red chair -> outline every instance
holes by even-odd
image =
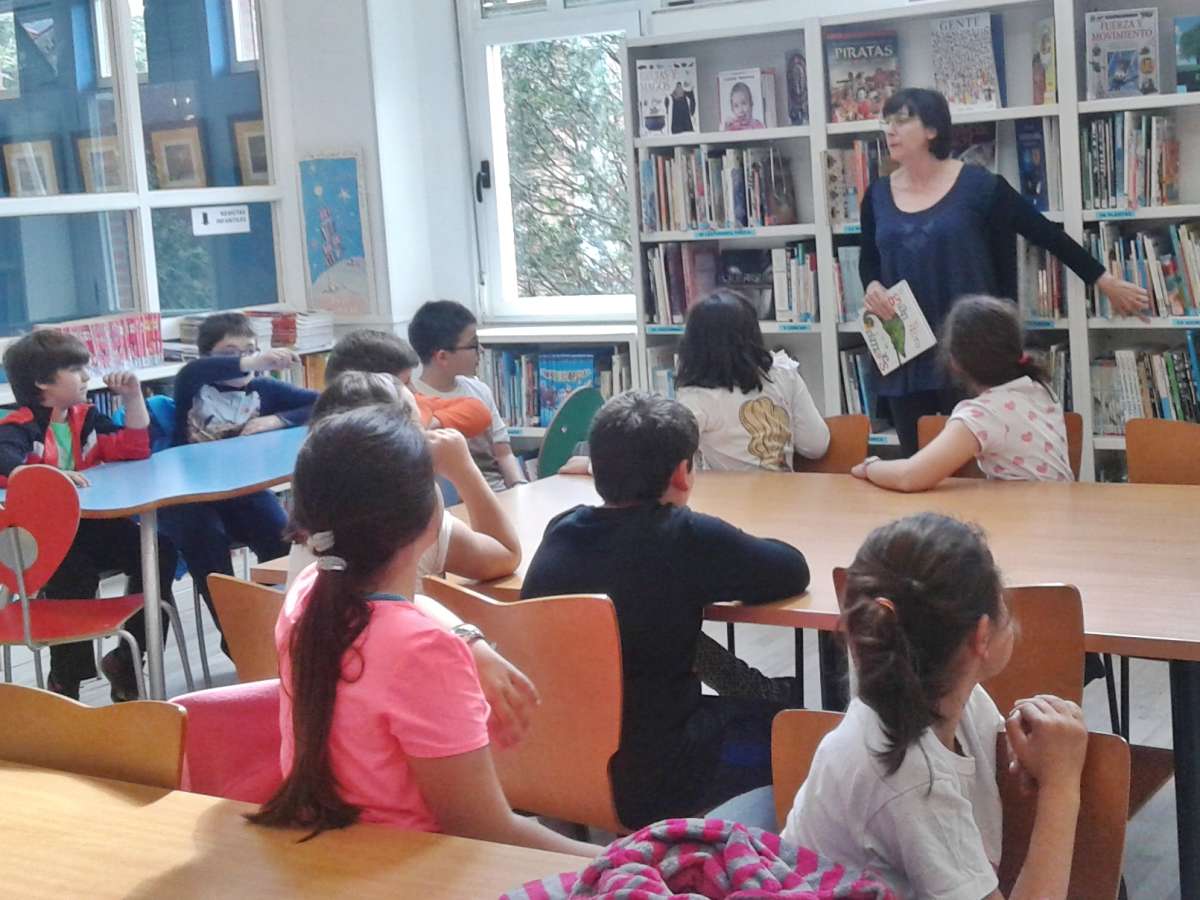
[[[32,650],[38,687],[44,687],[40,650],[44,647],[114,636],[125,642],[135,660],[141,657],[135,640],[122,626],[144,606],[141,594],[102,599],[30,599],[42,589],[66,556],[78,530],[80,507],[77,489],[63,473],[48,465],[24,466],[9,480],[4,505],[0,512],[0,584],[13,596],[0,607],[0,646],[24,645]],[[174,608],[163,601],[162,608],[174,628],[189,691],[192,680],[180,624]],[[136,665],[140,698],[147,696],[141,667]],[[5,677],[11,679],[5,654]]]

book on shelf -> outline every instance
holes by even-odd
[[[1014,124],[1017,152],[1020,192],[1041,212],[1062,208],[1061,173],[1061,162],[1056,119],[1048,117],[1040,119],[1033,118],[1016,120]]]
[[[546,350],[539,348],[503,349],[487,346],[481,351],[480,376],[491,387],[502,417],[514,427],[547,427],[570,392],[581,387],[597,387],[606,399],[632,388],[632,369],[628,350],[620,347],[576,348],[569,350]]]
[[[1177,16],[1173,20],[1174,32],[1176,82],[1176,91],[1182,93],[1200,91],[1200,16]]]
[[[1085,248],[1105,264],[1110,274],[1138,284],[1151,295],[1151,315],[1164,317],[1200,314],[1200,224],[1177,224],[1146,228],[1130,234],[1122,234],[1115,223],[1100,223],[1098,227],[1088,229],[1085,233]],[[1088,288],[1089,314],[1096,317],[1112,317],[1107,297],[1093,287]]]
[[[1135,418],[1155,418],[1200,423],[1200,371],[1195,352],[1197,338],[1194,332],[1188,332],[1185,347],[1135,348],[1116,349],[1112,353],[1093,360],[1091,369],[1095,434],[1124,434],[1127,423]]]
[[[882,137],[854,140],[849,148],[836,148],[823,151],[827,202],[831,225],[836,225],[860,221],[861,205],[869,185],[880,176],[890,174],[896,167],[887,152],[886,143]]]
[[[876,431],[886,426],[886,421],[877,419],[876,412],[878,404],[877,384],[878,376],[876,368],[866,347],[860,346],[839,351],[839,365],[842,407],[848,415],[867,415],[872,421],[872,430]]]
[[[738,131],[777,127],[777,120],[774,69],[745,68],[720,72],[718,76],[718,90],[721,131]]]
[[[703,241],[686,243],[668,242],[649,248],[646,252],[646,277],[648,288],[645,295],[647,321],[660,324],[682,324],[688,309],[713,290],[717,282],[718,255],[716,242]]]
[[[881,374],[886,375],[936,345],[936,339],[906,280],[902,280],[887,290],[888,296],[895,301],[893,318],[883,320],[864,310],[861,315],[862,333],[867,346]]]
[[[676,391],[676,371],[678,361],[675,344],[647,346],[646,351],[647,359],[650,375],[650,390],[674,400]]]
[[[857,245],[844,244],[837,247],[837,265],[834,270],[835,284],[838,298],[839,320],[843,322],[854,322],[860,320],[865,297],[865,293],[859,272],[859,264],[861,257],[861,247]]]
[[[800,50],[792,50],[785,55],[785,66],[789,123],[794,126],[807,125],[809,120],[807,72],[805,54]]]
[[[1017,299],[1023,320],[1064,318],[1067,314],[1066,301],[1066,291],[1063,265],[1053,254],[1018,236],[1017,241]]]
[[[1057,79],[1055,33],[1055,24],[1052,16],[1038,20],[1035,25],[1034,48],[1032,60],[1033,100],[1034,105],[1052,104],[1057,102]]]
[[[1088,100],[1158,93],[1160,89],[1158,58],[1158,8],[1137,8],[1086,13],[1085,17],[1087,85]]]
[[[1042,365],[1049,377],[1049,387],[1054,396],[1060,403],[1065,411],[1071,411],[1073,407],[1072,389],[1070,375],[1070,355],[1069,346],[1065,343],[1056,343],[1044,348],[1029,347],[1027,351],[1033,359]]]
[[[813,323],[819,320],[819,313],[816,248],[814,243],[798,243],[771,250],[771,267],[773,282],[774,317],[777,322]]]
[[[678,134],[697,131],[697,90],[695,57],[652,60],[637,60],[636,68],[639,120],[639,135],[643,137],[668,134]]]
[[[879,119],[885,100],[901,88],[898,36],[894,30],[872,31],[835,31],[827,33],[824,41],[826,56],[830,121],[836,123]]]
[[[1138,113],[1129,111],[1094,117],[1082,124],[1080,137],[1083,204],[1085,209],[1132,209],[1148,206],[1164,206],[1178,203],[1180,195],[1180,146],[1173,119],[1167,114]]]
[[[269,346],[290,348],[303,352],[330,346],[334,343],[334,315],[328,312],[285,312],[262,310],[247,310],[245,314],[249,318],[261,345],[269,334]]]
[[[1002,18],[999,14],[970,13],[931,20],[931,52],[936,89],[945,96],[953,112],[989,110],[1004,107],[1005,101],[1004,36]]]
[[[996,133],[997,127],[995,122],[954,124],[951,129],[951,157],[965,163],[978,165],[996,173]]]
[[[35,325],[35,330],[49,328],[74,336],[84,344],[90,356],[89,369],[103,376],[122,369],[136,369],[161,364],[164,360],[160,313],[120,313],[83,320]]]

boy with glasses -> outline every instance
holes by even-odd
[[[453,301],[441,300],[424,303],[417,311],[409,325],[408,337],[422,364],[421,374],[411,380],[412,391],[429,397],[445,399],[472,397],[484,403],[491,413],[491,427],[468,441],[472,457],[492,489],[498,491],[526,481],[519,461],[513,453],[506,423],[501,416],[490,388],[475,376],[478,365],[480,348],[475,317],[467,308]]]

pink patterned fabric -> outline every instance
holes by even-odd
[[[187,711],[185,754],[181,784],[183,790],[261,804],[271,797],[281,784],[279,710],[279,679],[271,679],[194,692],[173,699]]]
[[[754,898],[776,898],[792,900],[895,900],[895,894],[883,883],[850,871],[808,850],[787,845],[775,834],[722,819],[669,819],[648,826],[613,843],[581,873],[556,875],[532,882],[502,896],[501,900],[567,900],[571,898],[603,898],[607,900],[650,900],[671,897],[747,900]]]

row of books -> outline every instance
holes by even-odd
[[[1015,120],[1014,126],[1017,154],[1020,191],[1040,212],[1063,209],[1063,200],[1059,121],[1053,117]]]
[[[334,342],[334,315],[327,312],[284,312],[268,310],[247,310],[246,313],[260,347],[286,347],[302,352],[316,350],[331,346]],[[194,346],[197,341],[198,331],[206,316],[202,315],[184,316],[180,321],[180,345]]]
[[[771,250],[775,320],[781,322],[815,322],[819,320],[819,309],[817,271],[817,256],[814,244],[798,243]]]
[[[1174,122],[1169,116],[1121,111],[1110,116],[1095,117],[1081,126],[1080,149],[1083,174],[1083,203],[1085,209],[1129,209],[1147,206],[1161,206],[1179,203],[1180,146]]]
[[[794,224],[797,220],[795,197],[788,160],[774,147],[716,148],[704,145],[658,152],[639,151],[639,177],[641,193],[642,228],[645,232],[726,229]]]
[[[864,304],[865,292],[859,273],[859,264],[861,257],[861,249],[858,245],[844,244],[836,248],[838,264],[833,270],[838,301],[839,321],[844,322],[859,321]]]
[[[492,388],[502,418],[511,425],[519,427],[547,427],[569,394],[580,387],[597,387],[606,399],[633,387],[631,363],[628,350],[617,348],[584,348],[568,351],[556,351],[486,348],[481,351],[480,375]]]
[[[1053,254],[1027,241],[1022,237],[1017,238],[1017,299],[1023,320],[1064,318],[1067,314],[1067,295],[1063,265]]]
[[[669,242],[653,246],[646,251],[646,276],[648,287],[645,296],[647,322],[660,324],[682,324],[689,308],[709,293],[716,286],[718,257],[716,241],[681,243]]]
[[[1122,234],[1115,223],[1101,223],[1085,233],[1085,246],[1094,257],[1104,262],[1111,274],[1140,285],[1151,294],[1152,315],[1161,316],[1200,315],[1200,223],[1173,224],[1157,229],[1148,229],[1129,234]],[[1110,318],[1111,312],[1108,298],[1090,286],[1088,291],[1089,315]]]
[[[1200,422],[1200,360],[1197,356],[1197,339],[1194,332],[1188,332],[1186,348],[1164,349],[1117,349],[1110,355],[1094,359],[1091,364],[1094,428],[1096,434],[1124,434],[1126,423],[1137,418],[1156,418]]]
[[[858,347],[839,351],[839,361],[841,376],[842,400],[843,409],[850,415],[865,415],[874,418],[877,404],[877,387],[878,371],[866,347]]]
[[[1049,375],[1049,387],[1066,412],[1073,410],[1073,393],[1070,375],[1070,353],[1068,343],[1056,343],[1043,348],[1029,347],[1027,352],[1042,365]]]
[[[678,365],[677,345],[673,344],[647,346],[646,350],[650,379],[650,390],[674,400],[676,393],[676,372]]]
[[[876,178],[890,173],[895,167],[890,158],[883,138],[856,139],[849,148],[825,150],[823,154],[825,165],[826,195],[831,225],[859,222],[862,202],[868,187]]]
[[[122,313],[80,321],[34,326],[38,328],[51,328],[72,335],[85,344],[91,358],[90,367],[94,373],[106,374],[120,369],[149,367],[163,362],[163,346],[160,313]]]

